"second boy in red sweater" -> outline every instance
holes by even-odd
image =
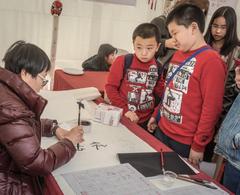
[[[198,164],[203,158],[205,147],[213,137],[215,125],[221,112],[226,68],[218,53],[209,48],[205,42],[202,34],[204,30],[205,18],[201,9],[192,5],[185,4],[177,7],[168,15],[167,22],[168,28],[171,35],[178,43],[178,50],[171,60],[166,80],[167,80],[177,71],[175,75],[166,87],[161,109],[161,117],[158,124],[159,128],[154,132],[157,138],[194,164]],[[149,120],[149,131],[153,131],[152,124],[154,124],[157,111],[154,116]],[[182,63],[197,51],[200,52],[188,62]],[[181,68],[176,71],[180,64],[184,64]],[[203,51],[203,48],[208,50]]]

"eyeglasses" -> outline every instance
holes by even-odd
[[[214,29],[226,30],[227,29],[226,25],[221,25],[213,24],[210,26]]]
[[[37,75],[40,79],[41,77],[42,83],[42,85],[40,86],[44,87],[48,82],[48,80],[43,77],[43,76],[39,74]]]

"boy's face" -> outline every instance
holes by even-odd
[[[154,58],[155,54],[157,51],[159,47],[159,45],[156,40],[155,37],[147,38],[143,38],[139,36],[137,36],[134,41],[133,44],[135,53],[138,59],[142,62],[148,62]]]
[[[174,21],[172,21],[172,22],[168,24],[168,29],[171,36],[176,40],[177,44],[176,46],[178,49],[179,50],[184,52],[191,51],[192,47],[194,46],[195,40],[195,32],[194,32],[196,27],[192,27],[194,26],[193,24],[189,25],[190,26],[186,28],[184,25],[179,25]]]

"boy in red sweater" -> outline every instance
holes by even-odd
[[[167,81],[175,71],[179,67],[181,63],[184,64],[176,73],[165,88],[161,108],[161,117],[158,123],[158,128],[155,132],[156,137],[175,151],[184,157],[188,158],[190,162],[196,165],[202,160],[205,147],[213,137],[215,124],[221,112],[222,102],[224,92],[225,70],[225,65],[218,54],[207,46],[202,34],[204,30],[205,22],[205,18],[201,9],[193,5],[184,4],[175,8],[167,17],[167,23],[168,29],[172,37],[176,40],[179,49],[174,55],[170,62],[166,80]],[[159,110],[155,109],[153,116],[149,121],[148,130],[153,133],[157,115]],[[194,57],[186,63],[182,63],[197,51],[204,49],[206,49]]]
[[[154,94],[161,95],[163,87],[159,74],[158,68],[159,68],[154,56],[159,47],[159,32],[157,27],[153,24],[147,23],[143,23],[136,27],[133,33],[132,39],[135,53],[133,56],[132,62],[129,68],[124,72],[125,56],[119,56],[114,62],[111,67],[106,86],[105,87],[107,95],[112,105],[117,106],[123,109],[124,115],[128,118],[133,122],[137,123],[147,130],[148,120],[152,114],[154,109],[155,99]]]

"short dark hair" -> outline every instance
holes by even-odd
[[[3,60],[6,69],[16,74],[20,74],[22,70],[24,70],[28,73],[35,77],[40,73],[45,70],[48,71],[51,69],[51,64],[49,59],[45,52],[41,49],[35,45],[30,43],[26,43],[25,41],[17,41],[9,47],[9,48],[4,56]]]
[[[194,22],[196,22],[200,31],[201,31],[202,34],[204,32],[205,24],[205,17],[203,11],[198,7],[194,5],[188,4],[181,4],[172,10],[169,14],[166,21],[166,25],[168,25],[173,21],[177,22],[176,23],[176,24],[185,26],[187,28]]]
[[[132,36],[132,40],[135,41],[136,37],[138,36],[144,39],[149,38],[155,37],[155,38],[158,44],[160,41],[160,37],[159,33],[160,34],[157,26],[153,24],[149,23],[143,23],[139,25],[135,28],[135,29]]]
[[[219,17],[224,17],[226,22],[226,33],[224,43],[221,49],[220,50],[220,54],[225,56],[229,54],[238,44],[239,46],[239,41],[237,33],[237,18],[235,10],[231,7],[227,6],[225,6],[218,8],[213,14],[211,20],[210,20],[208,28],[204,37],[206,42],[210,45],[212,45],[212,43],[214,40],[214,39],[211,32],[212,25],[215,19]]]

